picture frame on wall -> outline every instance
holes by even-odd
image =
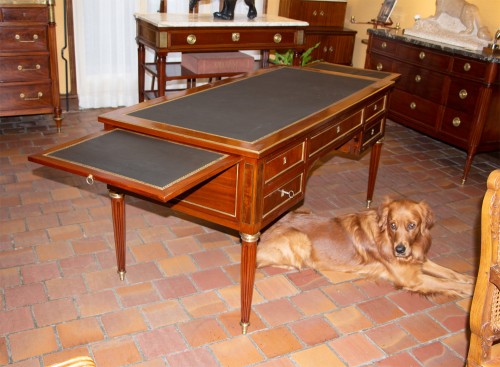
[[[384,0],[378,15],[376,19],[378,23],[389,23],[390,21],[390,16],[396,4],[397,0]]]

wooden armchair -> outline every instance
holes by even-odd
[[[481,252],[478,276],[473,297],[470,318],[471,335],[467,363],[468,367],[489,366],[500,366],[500,255],[499,250],[500,224],[500,168],[490,173],[487,183],[487,190],[483,200],[481,219]]]

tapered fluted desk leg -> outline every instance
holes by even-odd
[[[242,333],[246,334],[249,324],[251,309],[254,284],[256,268],[256,255],[257,243],[261,234],[259,233],[251,235],[240,233],[242,243],[241,258],[241,319]]]
[[[381,151],[383,143],[383,138],[374,144],[371,151],[369,169],[369,173],[367,193],[367,208],[370,208],[371,203],[373,198],[374,190],[380,159]]]
[[[125,214],[125,195],[114,191],[109,189],[109,195],[111,199],[112,214],[114,234],[115,244],[116,258],[117,256],[118,273],[122,281],[125,277],[125,253],[126,249],[125,245],[126,239]]]

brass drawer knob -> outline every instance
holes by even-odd
[[[192,45],[196,43],[197,39],[195,35],[193,34],[191,34],[187,36],[187,40],[186,38],[188,44]]]
[[[32,68],[25,68],[21,65],[18,65],[17,69],[20,71],[31,71],[40,70],[41,68],[42,67],[38,64],[37,64]]]
[[[379,71],[383,70],[383,64],[379,62],[378,64],[377,62],[376,69]]]
[[[240,41],[240,33],[236,32],[234,32],[231,37],[233,42],[237,42]]]
[[[282,41],[282,35],[280,33],[276,33],[273,38],[273,41],[278,44],[279,43]]]
[[[313,16],[317,16],[317,14],[318,14],[316,10],[314,10],[312,14]]]
[[[461,89],[463,90],[460,90],[459,95],[460,99],[464,99],[467,98],[468,94],[466,90],[465,89]]]
[[[454,119],[453,117],[452,123],[454,127],[459,127],[461,123],[461,121],[459,117],[455,117]]]
[[[415,82],[419,83],[421,80],[422,79],[420,75],[416,75],[415,78]]]
[[[16,40],[23,43],[30,43],[37,42],[35,41],[39,38],[37,34],[34,34],[32,38],[32,40],[21,40],[21,36],[18,34],[15,35],[15,40]]]
[[[325,14],[323,10],[320,11],[320,16],[324,16]]]
[[[426,55],[424,51],[421,51],[419,54],[419,59],[422,60],[426,57]]]
[[[466,71],[466,72],[470,70],[471,68],[471,67],[470,63],[466,62],[468,63],[465,63],[463,67],[464,71]]]
[[[381,47],[383,49],[387,48],[387,43],[386,42],[382,42]]]
[[[415,110],[417,106],[415,102],[411,102],[410,105],[410,109]]]

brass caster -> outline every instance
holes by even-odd
[[[123,271],[118,271],[119,277],[121,281],[124,281],[125,277],[125,273],[127,272]]]
[[[240,322],[240,324],[242,328],[242,333],[244,336],[247,332],[248,327],[250,324],[249,322],[243,323],[245,322]]]

